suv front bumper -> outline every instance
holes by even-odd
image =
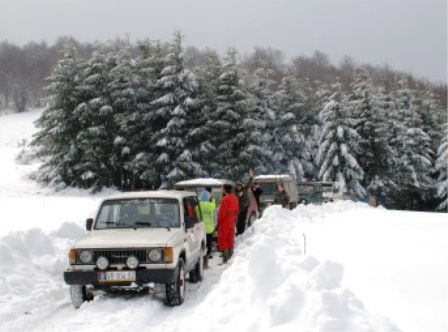
[[[98,279],[98,271],[64,271],[64,281],[69,285],[88,285],[115,286],[113,285],[124,286],[129,285],[133,283],[139,284],[154,283],[166,283],[174,281],[176,278],[176,269],[141,269],[136,271],[136,280],[132,282],[100,282]]]

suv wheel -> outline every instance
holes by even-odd
[[[180,259],[177,268],[177,273],[176,280],[172,282],[166,284],[166,301],[169,306],[176,306],[180,305],[184,302],[185,290],[185,274],[184,263],[182,259]]]
[[[82,285],[70,285],[70,294],[71,300],[73,307],[77,309],[81,306],[83,302],[93,300],[94,296],[87,290],[86,286]]]
[[[193,283],[196,283],[202,281],[204,273],[204,265],[205,251],[206,250],[202,249],[201,250],[200,256],[196,265],[194,269],[189,274],[189,281]]]

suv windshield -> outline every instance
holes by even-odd
[[[331,184],[323,184],[322,187],[323,192],[331,192],[329,193],[333,192],[333,185]]]
[[[315,189],[313,184],[302,184],[298,186],[298,189],[299,193],[313,193]]]
[[[263,190],[263,195],[272,195],[275,193],[276,189],[276,183],[259,183],[260,188]]]
[[[95,227],[95,229],[131,228],[146,227],[180,227],[179,208],[178,200],[174,199],[146,198],[141,199],[127,199],[106,201],[102,204]]]

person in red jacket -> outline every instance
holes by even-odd
[[[239,205],[237,197],[232,193],[232,189],[233,189],[231,185],[223,185],[222,189],[223,197],[220,204],[218,215],[218,245],[219,249],[223,252],[223,263],[226,263],[231,257],[233,253],[235,236],[235,225],[236,219],[238,215],[239,209]]]

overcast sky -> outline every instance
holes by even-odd
[[[131,41],[146,38],[168,40],[175,29],[181,29],[186,38],[186,45],[194,45],[201,48],[207,46],[223,51],[229,46],[234,46],[243,53],[247,53],[256,45],[273,47],[284,51],[288,57],[301,54],[310,55],[317,49],[327,53],[334,63],[338,63],[346,53],[361,63],[383,64],[387,62],[395,69],[404,70],[436,82],[447,82],[447,0],[204,0],[0,0],[0,39],[20,44],[45,40],[51,43],[60,35],[71,35],[82,41],[106,40],[130,35]]]

